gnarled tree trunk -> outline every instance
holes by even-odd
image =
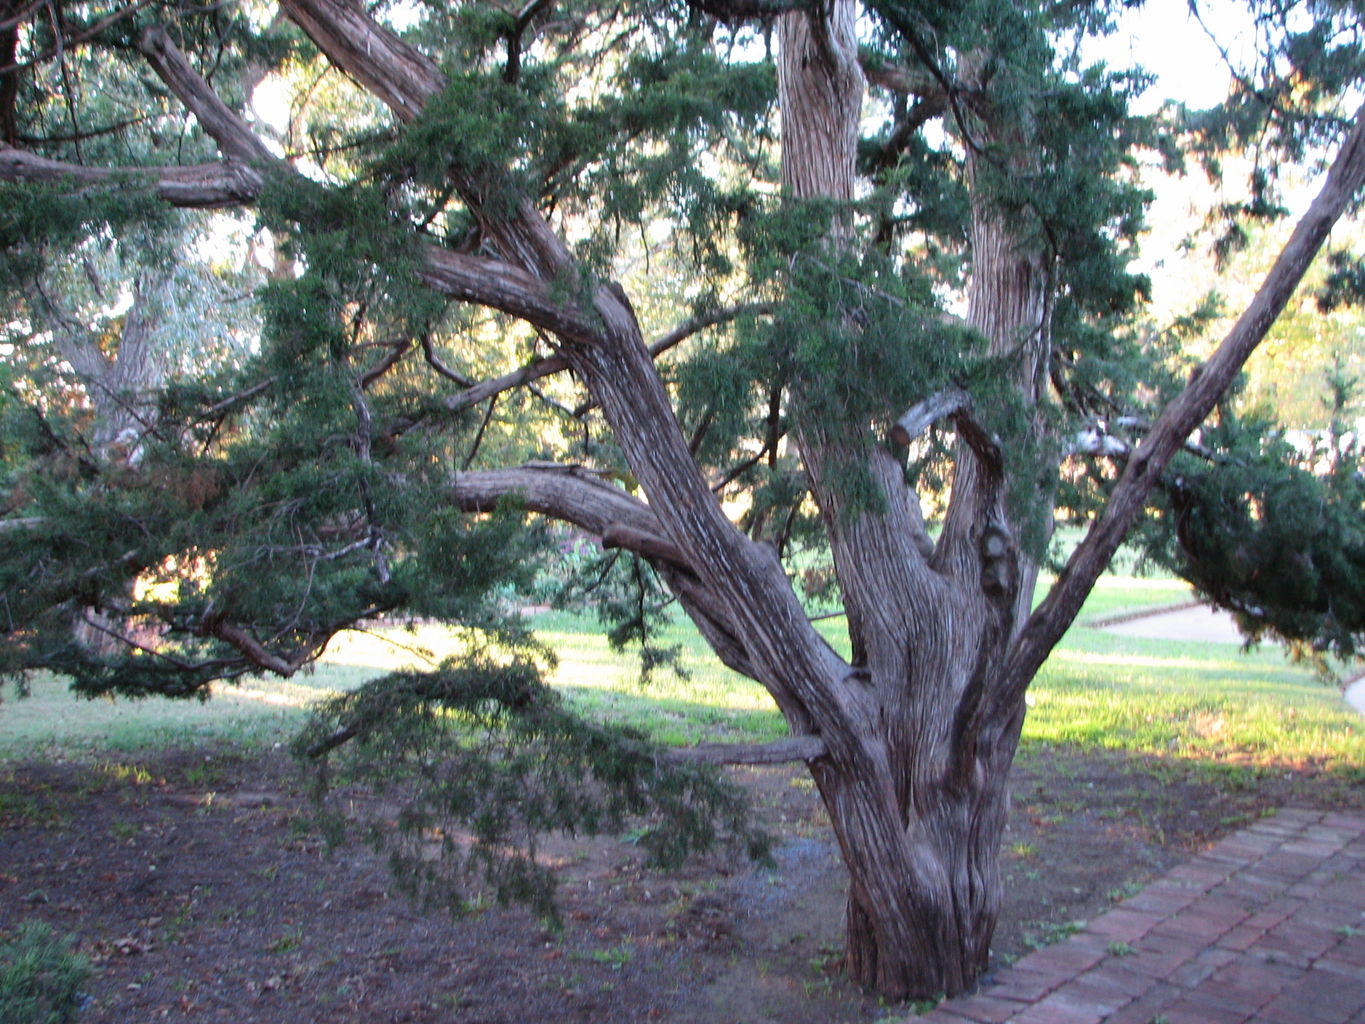
[[[999,452],[963,443],[946,530],[935,547],[922,535],[916,496],[907,489],[901,467],[886,450],[872,453],[867,467],[886,499],[886,514],[842,507],[837,468],[851,458],[867,459],[853,437],[831,437],[824,426],[804,428],[798,435],[811,486],[830,532],[860,683],[877,708],[868,733],[852,737],[860,757],[818,760],[811,765],[851,875],[847,915],[847,965],[852,977],[894,997],[961,993],[985,970],[1001,896],[997,856],[1006,815],[1008,770],[1022,718],[1013,713],[1003,722],[984,723],[976,712],[1000,671],[1031,572],[1020,558],[1005,511]],[[778,24],[783,183],[793,200],[853,198],[857,126],[864,88],[854,37],[855,3],[841,0],[812,13],[786,14]],[[1021,350],[1020,373],[1030,394],[1046,350],[1045,282],[1040,262],[1019,248],[987,201],[978,200],[973,225],[974,270],[969,318],[998,354]],[[847,243],[838,220],[828,245]]]

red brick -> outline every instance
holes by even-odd
[[[1068,975],[1038,972],[1021,968],[1017,965],[1002,973],[996,983],[982,993],[996,998],[1030,1002],[1041,998],[1069,979]]]
[[[1206,892],[1227,879],[1231,872],[1228,866],[1198,859],[1173,869],[1166,877],[1180,882],[1197,891]]]
[[[1168,985],[1158,984],[1141,997],[1106,1018],[1105,1024],[1148,1024],[1168,1006],[1172,1004],[1181,994],[1180,990]]]
[[[1052,1005],[1066,1008],[1080,1012],[1097,1014],[1101,1019],[1133,1001],[1133,997],[1108,986],[1081,979],[1077,979],[1054,992],[1044,1002]]]
[[[1305,906],[1306,902],[1300,899],[1289,897],[1281,897],[1263,906],[1243,923],[1247,925],[1269,930],[1288,918]]]
[[[1101,1024],[1104,1018],[1102,1014],[1087,1011],[1053,1003],[1055,996],[1049,996],[1044,1000],[1024,1010],[1012,1020],[1010,1024]]]
[[[1302,827],[1318,823],[1322,820],[1323,812],[1315,809],[1298,807],[1279,808],[1272,820],[1281,824]]]
[[[1016,968],[1044,973],[1056,973],[1071,977],[1088,969],[1098,963],[1106,955],[1102,948],[1093,947],[1074,941],[1068,941],[1035,951],[1016,963]]]
[[[953,1024],[975,1024],[971,1021],[940,1006],[927,1014],[906,1018],[905,1024]]]
[[[1121,965],[1123,961],[1118,958],[1110,958],[1081,976],[1077,980],[1098,987],[1104,991],[1110,991],[1133,998],[1144,995],[1151,990],[1155,983],[1155,979],[1125,969]]]
[[[1135,954],[1123,958],[1123,966],[1127,970],[1163,980],[1173,971],[1196,957],[1203,948],[1202,944],[1172,937],[1149,934],[1139,946]]]
[[[1094,920],[1088,926],[1086,930],[1113,942],[1135,942],[1147,934],[1150,930],[1165,919],[1161,914],[1120,908],[1109,912]]]
[[[1235,953],[1219,949],[1208,949],[1199,953],[1194,959],[1178,968],[1171,973],[1168,980],[1172,983],[1188,988],[1193,988],[1201,984],[1219,970],[1238,959]]]
[[[1028,1003],[982,995],[977,995],[971,997],[952,1000],[942,1004],[940,1008],[948,1010],[963,1019],[978,1024],[1002,1024],[1027,1007]]]
[[[1325,815],[1322,820],[1322,825],[1332,828],[1354,833],[1358,835],[1365,834],[1365,815],[1356,813],[1338,812],[1333,812]]]
[[[1365,965],[1353,964],[1335,959],[1333,952],[1329,953],[1315,962],[1314,968],[1365,982]]]
[[[1347,937],[1336,945],[1331,951],[1331,957],[1336,960],[1355,965],[1365,965],[1365,935],[1355,934]]]
[[[1341,938],[1333,931],[1317,927],[1291,919],[1269,931],[1254,947],[1258,954],[1273,954],[1275,959],[1296,963],[1304,966],[1338,944]]]
[[[1124,909],[1161,914],[1178,912],[1194,902],[1198,894],[1185,889],[1168,886],[1157,883],[1141,893],[1124,901],[1120,906]]]
[[[1269,1013],[1283,1015],[1302,1013],[1322,1024],[1336,1024],[1365,1009],[1365,984],[1314,970],[1309,972],[1297,982],[1289,986],[1264,1009]]]
[[[1243,924],[1232,929],[1218,939],[1216,944],[1219,948],[1236,952],[1244,952],[1255,944],[1265,933],[1264,929],[1256,928]]]
[[[1201,905],[1197,903],[1186,910],[1170,918],[1152,930],[1151,935],[1192,941],[1200,945],[1212,944],[1234,926],[1217,915],[1205,916],[1201,911]]]
[[[1240,961],[1220,969],[1200,987],[1201,995],[1234,1006],[1244,1006],[1251,1011],[1258,1009],[1279,995],[1282,990],[1301,976],[1301,972],[1291,967],[1265,962],[1259,963]]]
[[[1168,1024],[1243,1024],[1252,1018],[1246,1012],[1211,1005],[1206,1002],[1197,1002],[1187,997],[1162,1010],[1162,1016]]]

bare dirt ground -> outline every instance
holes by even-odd
[[[82,1022],[397,1022],[457,1021],[472,1024],[671,1021],[713,1024],[866,1022],[904,1014],[850,987],[837,973],[844,877],[817,799],[798,768],[752,770],[737,774],[779,842],[773,869],[720,853],[671,875],[646,870],[635,847],[618,838],[557,842],[565,930],[553,933],[523,910],[496,908],[462,919],[420,913],[395,892],[383,863],[365,848],[346,848],[330,856],[310,829],[296,774],[284,754],[201,749],[168,752],[138,761],[62,764],[33,762],[0,767],[0,932],[37,917],[71,934],[95,965]],[[1015,773],[1013,820],[1005,844],[1006,905],[995,948],[1002,961],[1058,937],[1218,836],[1281,803],[1365,804],[1365,796],[1338,784],[1289,772],[1256,778],[1101,755],[1029,748]]]

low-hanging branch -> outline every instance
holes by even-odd
[[[690,747],[671,748],[664,755],[664,759],[676,763],[700,763],[716,765],[763,765],[802,761],[809,762],[825,756],[827,751],[824,739],[815,735],[801,735],[765,743],[741,744],[702,744]]]

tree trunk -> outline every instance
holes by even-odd
[[[986,968],[1001,899],[998,854],[1007,811],[1007,780],[1022,718],[1008,713],[1003,721],[983,722],[978,711],[996,679],[1034,576],[1012,539],[999,467],[962,445],[945,534],[926,561],[916,496],[905,487],[902,468],[886,451],[866,456],[853,437],[830,437],[823,427],[801,426],[797,437],[812,487],[830,533],[860,681],[878,708],[871,728],[860,734],[851,723],[815,721],[825,737],[840,729],[857,754],[818,760],[811,767],[850,873],[846,964],[851,977],[890,998],[952,996],[971,989]],[[854,194],[856,134],[865,81],[858,67],[852,0],[836,0],[820,14],[788,14],[779,23],[779,85],[782,116],[782,181],[791,197],[849,200]],[[989,204],[981,201],[973,216],[974,270],[969,319],[999,354],[1018,351],[1021,389],[1032,397],[1046,356],[1046,275],[1040,261],[1019,247]],[[835,468],[855,458],[865,460],[889,507],[883,515],[844,508]],[[829,246],[850,242],[845,220],[836,219]]]

